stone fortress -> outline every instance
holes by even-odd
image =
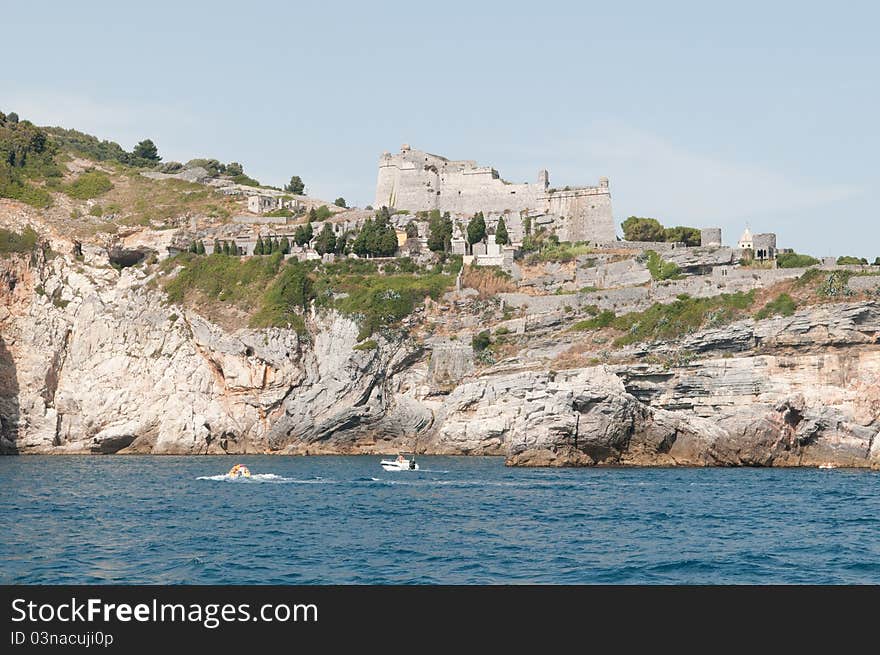
[[[399,154],[384,153],[380,159],[375,201],[375,208],[383,206],[414,212],[437,210],[459,216],[470,216],[479,211],[496,216],[504,215],[517,220],[524,216],[553,216],[553,228],[562,241],[580,241],[601,244],[613,243],[616,237],[608,179],[600,178],[598,186],[557,189],[549,187],[549,173],[545,170],[539,171],[537,183],[514,184],[502,179],[496,170],[469,160],[453,160],[414,149],[404,143]]]

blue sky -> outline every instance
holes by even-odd
[[[141,138],[152,137],[167,161],[201,156],[240,161],[259,181],[279,185],[298,173],[311,195],[331,200],[340,195],[361,206],[372,202],[379,154],[406,144],[445,156],[491,164],[510,181],[534,181],[539,168],[549,168],[553,185],[595,184],[600,175],[610,177],[616,223],[630,215],[655,216],[668,225],[722,226],[726,244],[736,240],[746,223],[755,231],[777,231],[780,246],[820,255],[880,256],[880,110],[880,43],[876,36],[880,10],[870,3],[740,2],[717,8],[706,2],[440,2],[314,3],[268,2],[43,2],[33,0],[2,7],[5,65],[0,68],[0,107],[42,124],[62,124],[117,141],[128,149]]]

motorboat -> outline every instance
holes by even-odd
[[[829,463],[823,463],[818,466],[819,469],[834,469],[837,467],[833,464]]]
[[[246,465],[240,464],[235,464],[226,475],[231,479],[248,478],[251,478],[251,473]]]
[[[414,457],[411,459],[406,459],[401,453],[396,459],[388,460],[383,459],[380,463],[382,467],[385,471],[394,471],[419,470],[419,466]]]

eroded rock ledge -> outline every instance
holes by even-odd
[[[533,362],[506,372],[503,365],[477,375],[464,359],[473,356],[466,348],[445,348],[392,333],[377,336],[375,349],[356,350],[358,326],[349,318],[333,313],[310,313],[307,336],[280,329],[226,331],[183,307],[168,305],[141,268],[111,269],[106,256],[94,248],[79,262],[64,257],[3,260],[0,276],[0,449],[6,453],[381,453],[405,449],[426,453],[504,455],[510,465],[570,466],[591,465],[797,466],[801,465],[880,466],[880,307],[874,302],[828,304],[806,308],[789,317],[756,322],[749,320],[694,334],[679,341],[631,348],[632,362],[651,354],[686,363],[664,366],[644,363],[603,365],[553,372]]]

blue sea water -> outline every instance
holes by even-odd
[[[536,469],[506,468],[500,458],[420,457],[421,472],[384,472],[377,457],[52,457],[0,457],[0,501],[2,508],[0,583],[246,584],[397,583],[880,583],[880,475],[868,471],[800,469],[640,469],[636,468]],[[259,478],[232,482],[219,477],[240,460]]]

